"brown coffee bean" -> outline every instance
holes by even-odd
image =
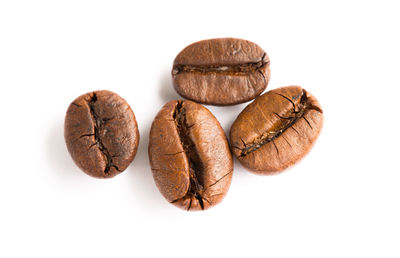
[[[174,86],[177,92],[182,96],[188,99],[201,103],[215,105],[232,105],[245,102],[255,98],[263,92],[267,86],[270,77],[269,58],[264,50],[254,43],[246,40],[230,38],[221,38],[199,41],[188,46],[179,53],[173,64],[172,74]]]
[[[320,133],[323,123],[323,116],[321,107],[316,98],[300,87],[296,86],[288,86],[269,91],[259,97],[242,111],[232,125],[230,132],[230,139],[232,151],[242,165],[256,173],[261,174],[269,174],[281,171],[293,165],[306,155],[310,150]]]
[[[219,123],[209,110],[199,104],[189,101],[172,101],[163,106],[152,123],[149,146],[148,150],[154,179],[160,191],[169,202],[183,209],[190,210],[202,210],[210,208],[220,202],[227,192],[231,182],[233,167],[232,157],[225,134]]]
[[[124,171],[133,160],[137,150],[139,142],[139,134],[135,116],[128,103],[118,95],[109,91],[103,90],[88,93],[80,96],[71,103],[66,113],[64,134],[68,150],[77,166],[89,175],[98,178],[110,178]]]

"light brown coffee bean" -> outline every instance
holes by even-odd
[[[269,58],[264,50],[254,43],[243,39],[225,38],[214,39],[199,41],[188,46],[179,53],[173,64],[172,74],[174,86],[177,92],[182,96],[188,99],[201,103],[215,105],[231,105],[245,102],[255,98],[263,92],[267,86],[270,78]]]
[[[227,192],[231,182],[233,167],[232,157],[225,134],[219,123],[209,110],[199,104],[189,101],[179,101],[170,101],[159,111],[152,124],[148,151],[154,179],[162,195],[171,203],[182,209],[191,210],[205,210],[215,205],[221,201]]]
[[[105,90],[88,93],[80,96],[71,103],[66,113],[64,134],[68,150],[77,166],[89,175],[98,178],[110,178],[124,171],[133,160],[137,150],[139,142],[139,135],[138,128],[134,114],[129,105],[125,100],[115,93]]]
[[[319,135],[323,124],[323,118],[322,109],[317,99],[299,86],[288,86],[269,91],[259,97],[242,111],[232,125],[230,132],[230,140],[232,151],[242,165],[256,173],[261,174],[269,174],[281,171],[291,166],[297,162],[309,152]]]

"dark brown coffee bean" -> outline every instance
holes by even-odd
[[[231,182],[233,167],[232,157],[225,134],[219,123],[209,110],[199,104],[189,101],[171,101],[164,106],[157,115],[153,122],[150,134],[149,150],[150,163],[155,181],[160,191],[169,202],[183,209],[190,210],[202,210],[210,208],[220,202],[227,192]]]
[[[88,93],[80,96],[71,103],[66,113],[64,134],[68,150],[77,166],[89,175],[99,178],[110,178],[124,171],[133,160],[137,150],[139,142],[139,134],[135,116],[128,103],[118,95],[109,91],[103,90]]]
[[[199,41],[188,46],[179,53],[173,64],[172,74],[174,86],[177,92],[182,96],[188,99],[201,103],[215,105],[231,105],[245,102],[255,98],[263,92],[267,86],[270,76],[270,65],[269,58],[264,50],[254,43],[246,40],[229,38],[214,39]]]
[[[242,165],[255,172],[261,174],[269,174],[281,171],[293,165],[306,155],[310,150],[320,133],[323,123],[323,116],[321,107],[316,98],[300,87],[296,86],[289,86],[273,90],[266,93],[257,98],[254,102],[250,103],[239,115],[232,125],[230,132],[230,139],[232,151]]]

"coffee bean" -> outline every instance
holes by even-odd
[[[153,122],[150,133],[149,151],[150,162],[154,179],[160,191],[169,202],[183,209],[190,210],[202,210],[210,208],[220,202],[227,192],[231,182],[233,167],[232,157],[225,134],[219,123],[209,110],[199,104],[189,101],[170,101],[160,110]]]
[[[201,103],[215,105],[231,105],[245,102],[255,98],[263,92],[267,86],[270,77],[269,58],[264,50],[254,43],[246,40],[230,38],[221,38],[199,41],[188,46],[179,53],[173,64],[172,74],[174,86],[177,92],[182,96],[188,99]]]
[[[139,142],[139,134],[135,116],[128,103],[118,95],[109,91],[103,90],[88,93],[80,96],[71,103],[66,113],[64,134],[68,150],[77,166],[89,175],[98,178],[110,178],[124,171],[133,160],[137,150]]]
[[[230,132],[230,139],[232,151],[241,163],[244,166],[256,173],[261,174],[269,174],[281,171],[291,166],[297,162],[309,152],[319,135],[323,124],[323,116],[321,107],[316,98],[300,87],[296,86],[289,86],[269,91],[259,97],[242,111],[232,125]]]

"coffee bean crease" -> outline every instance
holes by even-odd
[[[195,125],[188,125],[186,118],[186,111],[183,105],[182,101],[178,101],[173,114],[173,117],[185,155],[188,160],[189,164],[189,175],[190,183],[188,191],[186,195],[180,199],[190,198],[190,202],[188,208],[190,210],[193,196],[199,201],[200,206],[203,211],[204,208],[204,204],[202,195],[204,187],[202,176],[204,167],[197,152],[195,144],[190,137],[190,128]],[[173,203],[179,200],[177,200],[170,202]]]
[[[94,125],[94,133],[92,134],[83,135],[80,137],[85,136],[94,136],[95,142],[94,144],[89,147],[89,149],[92,147],[97,145],[99,150],[103,155],[106,160],[106,166],[104,170],[104,174],[108,174],[111,168],[113,167],[118,171],[120,171],[118,167],[113,163],[113,157],[103,143],[100,135],[100,131],[103,126],[105,122],[112,120],[114,118],[101,118],[101,117],[97,115],[95,108],[95,104],[97,100],[97,96],[94,92],[91,98],[88,102],[90,113],[92,117]]]
[[[173,76],[183,73],[197,73],[201,74],[216,73],[223,75],[227,75],[242,76],[248,75],[249,73],[258,72],[265,78],[264,74],[259,70],[269,64],[269,60],[265,58],[267,57],[265,52],[262,56],[260,61],[256,62],[252,62],[240,64],[220,64],[198,65],[191,65],[185,64],[175,65],[172,72]]]

